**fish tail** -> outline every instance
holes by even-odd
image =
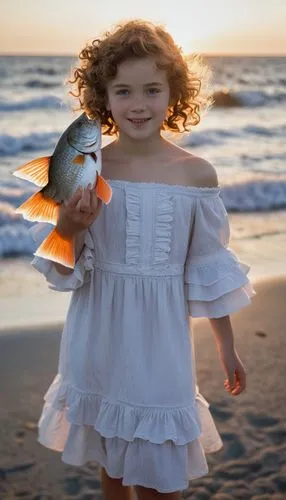
[[[110,186],[109,185],[99,173],[97,176],[96,187],[95,185],[96,194],[106,205],[110,202],[112,195],[112,190]]]
[[[75,262],[74,243],[73,239],[67,239],[62,237],[55,227],[48,236],[43,242],[37,250],[34,255],[56,262],[70,268],[74,268]]]
[[[31,221],[47,222],[56,225],[58,218],[59,212],[59,208],[60,204],[50,198],[46,198],[41,190],[33,195],[29,198],[19,207],[14,211],[17,213],[22,214],[25,219]]]

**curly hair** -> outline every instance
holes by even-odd
[[[106,109],[107,95],[107,84],[116,77],[117,66],[125,60],[150,56],[154,57],[158,68],[166,71],[168,81],[170,89],[170,98],[167,115],[160,129],[178,133],[190,130],[192,126],[199,124],[202,112],[208,108],[212,102],[208,86],[211,72],[200,55],[184,56],[181,48],[176,45],[172,37],[163,27],[144,20],[132,20],[117,25],[112,32],[106,32],[101,39],[95,39],[82,50],[79,55],[80,65],[72,70],[72,79],[67,81],[76,87],[76,91],[70,91],[71,95],[79,99],[79,109],[85,111],[90,118],[101,120],[103,134],[111,135],[118,134],[118,128],[110,111]]]

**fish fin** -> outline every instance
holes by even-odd
[[[48,175],[50,163],[50,155],[45,157],[41,157],[31,161],[17,168],[12,174],[17,177],[31,182],[40,187],[43,187],[47,185],[49,181]]]
[[[45,198],[41,190],[26,200],[22,205],[15,210],[16,213],[22,214],[25,219],[31,221],[48,222],[54,225],[56,225],[58,219],[59,209],[60,204],[50,198]]]
[[[51,260],[51,261],[56,262],[70,268],[74,268],[75,262],[74,243],[72,239],[65,239],[60,235],[56,229],[53,229],[37,250],[34,255]]]
[[[112,190],[108,183],[106,182],[102,176],[98,174],[97,176],[96,189],[96,193],[99,199],[100,198],[106,205],[110,202],[112,195]]]
[[[80,154],[76,156],[75,157],[72,161],[72,163],[79,165],[83,165],[85,160],[85,156],[81,154]]]

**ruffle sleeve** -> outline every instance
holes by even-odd
[[[94,266],[94,245],[91,233],[87,230],[84,237],[84,242],[82,250],[76,262],[73,272],[67,275],[60,274],[57,270],[53,262],[47,259],[41,257],[35,256],[31,263],[34,268],[44,275],[51,289],[64,292],[72,291],[82,286],[82,285],[90,280],[90,272]],[[51,225],[44,223],[37,223],[31,229],[31,234],[38,247],[47,236],[52,229]]]
[[[230,231],[228,215],[218,190],[209,195],[196,198],[195,203],[194,216],[188,252],[185,265],[184,280],[186,297],[188,304],[189,316],[196,317],[219,318],[230,314],[250,304],[251,298],[256,294],[247,276],[251,267],[241,262],[229,247]]]

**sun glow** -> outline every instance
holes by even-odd
[[[146,0],[136,3],[132,0],[123,0],[119,2],[112,0],[86,0],[80,4],[68,2],[68,0],[51,0],[47,3],[36,0],[10,0],[0,3],[0,16],[3,22],[3,27],[0,32],[0,49],[1,53],[36,54],[76,54],[88,42],[121,21],[137,18],[146,19],[163,25],[168,29],[185,53],[193,52],[262,54],[271,53],[286,53],[286,38],[285,31],[286,3],[281,0],[251,0],[238,2],[237,0],[192,0]]]

